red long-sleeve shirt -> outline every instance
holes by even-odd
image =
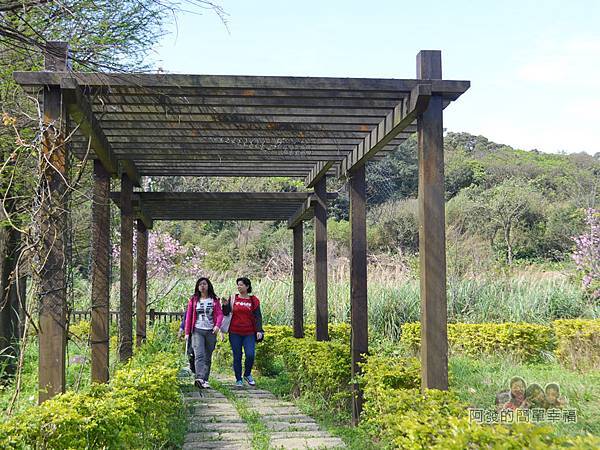
[[[258,331],[262,331],[262,323],[256,323],[258,322],[262,322],[262,318],[260,314],[260,301],[256,296],[252,295],[248,298],[242,298],[236,293],[233,309],[233,313],[229,329],[229,332],[241,335],[252,335]]]

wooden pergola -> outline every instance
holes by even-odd
[[[315,253],[316,338],[327,340],[327,176],[342,177],[349,182],[351,235],[351,329],[352,375],[359,373],[359,363],[368,349],[365,163],[394,149],[414,132],[418,132],[422,354],[422,387],[447,389],[446,278],[442,110],[469,88],[469,81],[442,80],[441,51],[421,51],[417,56],[417,73],[415,79],[393,79],[90,73],[76,73],[69,69],[67,44],[54,42],[48,44],[44,72],[15,72],[15,81],[42,94],[45,130],[42,150],[53,166],[44,173],[58,193],[66,190],[68,152],[94,159],[92,307],[92,373],[94,381],[108,380],[109,177],[121,179],[121,189],[116,198],[121,214],[120,358],[127,359],[132,354],[133,255],[132,248],[134,219],[138,218],[138,277],[144,284],[147,231],[154,220],[209,220],[214,219],[287,220],[294,238],[294,306],[302,312],[302,223],[314,217]],[[44,241],[48,255],[41,282],[44,289],[40,301],[40,402],[65,389],[64,371],[66,284],[61,243],[64,239],[64,217],[49,212],[42,220],[44,231],[60,238]],[[133,191],[144,176],[204,176],[291,177],[303,179],[310,193],[166,193]],[[354,385],[353,416],[357,422],[363,396]],[[138,289],[138,318],[145,318],[145,288]],[[294,330],[297,337],[303,336],[301,313],[295,316]],[[138,324],[138,339],[143,339],[145,320]],[[72,137],[68,146],[63,143],[69,132]]]

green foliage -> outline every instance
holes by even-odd
[[[414,389],[419,388],[421,383],[420,368],[421,366],[418,358],[401,358],[394,356],[383,356],[375,354],[376,355],[367,355],[362,366],[361,384],[369,383],[370,387],[378,386],[384,389]]]
[[[400,250],[410,253],[416,253],[418,250],[419,237],[418,236],[418,206],[417,201],[413,199],[389,202],[374,209],[370,214],[372,224],[368,231],[369,248],[373,250],[383,251]]]
[[[592,436],[557,437],[550,426],[538,426],[524,423],[508,425],[498,425],[484,426],[469,421],[467,404],[463,403],[453,392],[449,391],[406,389],[391,388],[377,379],[372,380],[365,376],[366,384],[364,392],[365,401],[360,426],[368,433],[384,448],[413,449],[452,449],[461,450],[466,448],[481,449],[486,448],[519,450],[525,448],[537,449],[554,448],[596,448],[600,443],[600,439]]]
[[[283,366],[292,383],[294,393],[301,395],[310,395],[317,396],[330,404],[332,410],[344,410],[348,408],[350,397],[350,369],[351,365],[350,354],[348,345],[333,341],[317,341],[307,338],[302,339],[286,338],[281,342]]]
[[[556,336],[557,342],[556,355],[561,363],[570,368],[575,369],[593,369],[600,370],[600,319],[592,320],[577,319],[575,320],[557,320],[553,322],[553,326]]]
[[[473,356],[478,355],[503,353],[525,361],[539,361],[553,351],[555,345],[552,327],[543,325],[523,323],[504,323],[498,324],[492,323],[474,324],[457,323],[448,325],[448,340],[451,351]],[[412,351],[416,352],[420,346],[420,323],[410,323],[403,326],[401,341],[404,346]]]
[[[9,449],[40,448],[74,449],[79,448],[156,448],[180,443],[183,437],[182,413],[183,407],[176,377],[178,369],[178,358],[172,353],[156,352],[156,347],[170,346],[170,342],[160,343],[149,337],[150,345],[137,353],[132,360],[118,371],[108,385],[94,384],[78,392],[71,391],[57,396],[39,406],[33,406],[0,424],[0,447]]]

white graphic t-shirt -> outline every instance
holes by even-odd
[[[195,324],[195,328],[203,330],[212,330],[214,327],[213,313],[214,309],[214,300],[211,298],[204,299],[200,298],[197,302],[196,309],[196,313],[197,315]]]

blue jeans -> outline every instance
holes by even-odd
[[[255,334],[244,336],[233,333],[229,333],[229,339],[233,355],[233,367],[236,380],[242,380],[242,346],[245,354],[244,376],[250,376],[255,357],[255,350],[256,338]]]

